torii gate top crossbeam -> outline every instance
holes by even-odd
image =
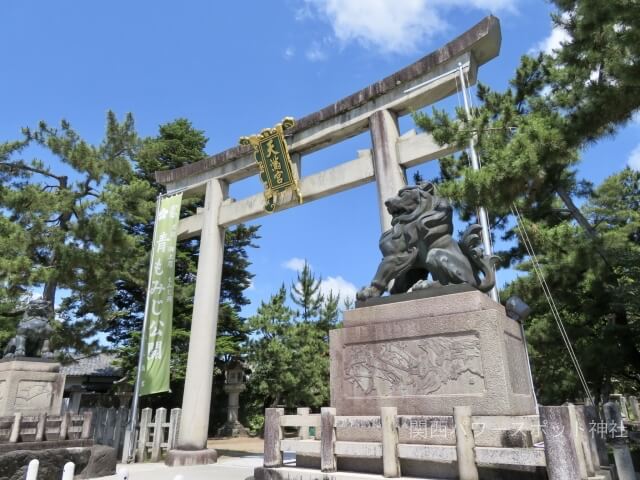
[[[493,16],[487,16],[477,24],[444,46],[401,70],[379,81],[320,110],[296,120],[296,126],[288,132],[292,134],[289,149],[293,156],[307,154],[363,132],[367,129],[370,115],[375,111],[385,109],[399,115],[422,108],[456,92],[456,72],[450,73],[460,62],[465,63],[471,85],[476,81],[477,67],[498,56],[501,40],[499,20]],[[236,146],[199,161],[176,169],[155,172],[156,180],[167,187],[168,193],[177,190],[203,190],[203,183],[210,179],[218,178],[230,183],[257,174],[258,170],[251,148],[244,146]],[[407,165],[421,163],[415,159]],[[430,84],[421,87],[426,81]],[[432,159],[423,157],[422,161]]]

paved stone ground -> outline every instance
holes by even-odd
[[[260,438],[227,438],[225,439],[209,439],[207,443],[207,448],[212,448],[218,450],[219,458],[226,457],[233,457],[244,456],[254,454],[262,454],[264,450],[264,441]]]
[[[118,470],[126,469],[128,473],[128,480],[252,480],[254,468],[262,465],[263,440],[254,438],[238,438],[236,439],[221,439],[209,440],[207,446],[216,449],[219,454],[219,460],[216,464],[200,466],[180,467],[168,467],[161,463],[148,463],[124,465],[118,465]],[[101,478],[95,480],[120,480],[121,476],[115,475]],[[285,454],[285,463],[293,460],[293,454]]]
[[[127,469],[129,480],[226,480],[249,480],[253,478],[253,470],[255,467],[248,462],[236,463],[229,464],[225,461],[221,461],[216,464],[202,466],[180,467],[168,467],[161,463],[151,463],[127,465],[119,465],[117,470]],[[100,480],[118,480],[124,478],[115,474],[115,476],[101,477]],[[260,464],[262,459],[253,460],[255,464]]]

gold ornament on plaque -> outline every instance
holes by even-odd
[[[283,121],[272,128],[265,129],[256,135],[241,137],[239,143],[243,145],[251,145],[254,150],[255,158],[260,170],[260,178],[264,185],[265,207],[266,212],[273,212],[276,207],[278,194],[290,190],[296,193],[299,203],[302,203],[302,195],[300,191],[297,175],[293,167],[284,135],[284,131],[293,127],[294,121],[292,117],[286,117]]]

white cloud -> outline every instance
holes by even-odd
[[[340,295],[341,300],[348,298],[355,300],[357,289],[355,285],[340,276],[335,277],[329,276],[329,277],[322,279],[320,285],[320,293],[325,296],[328,296],[331,291],[335,295]],[[313,271],[312,265],[304,259],[297,257],[293,257],[281,264],[282,267],[291,270],[295,272],[299,272],[303,269],[306,262],[309,267]],[[296,288],[300,288],[300,284],[296,283]]]
[[[563,43],[567,43],[571,41],[571,37],[567,31],[561,26],[552,24],[552,28],[548,36],[539,42],[527,52],[531,55],[536,54],[539,52],[543,52],[550,55],[553,55],[555,51],[561,48]],[[561,15],[561,22],[568,22],[570,19],[570,15],[566,12]]]
[[[640,144],[638,144],[632,151],[629,156],[627,163],[629,167],[633,169],[633,170],[640,171]]]
[[[304,267],[305,263],[305,259],[303,259],[296,257],[294,257],[282,263],[281,267],[297,272],[301,271]],[[310,264],[309,265],[311,268]]]
[[[289,60],[295,56],[295,49],[293,46],[289,46],[284,50],[283,55],[283,57],[287,60]]]
[[[312,18],[313,17],[313,13],[310,6],[309,2],[305,2],[301,7],[296,9],[294,15],[295,20],[297,21],[301,21]]]
[[[347,298],[355,300],[357,289],[355,285],[345,279],[341,276],[333,277],[330,276],[325,279],[323,279],[320,285],[320,290],[323,295],[327,296],[331,291],[335,295],[339,294],[341,301]]]
[[[442,18],[445,11],[456,7],[473,8],[486,11],[513,10],[517,0],[347,0],[303,0],[308,9],[304,10],[305,15],[296,14],[297,19],[306,19],[314,13],[322,19],[329,22],[332,27],[335,38],[344,44],[355,42],[366,48],[374,48],[384,53],[409,53],[415,50],[423,41],[428,40],[451,26]]]
[[[561,27],[555,25],[550,32],[549,36],[537,43],[528,53],[534,53],[543,52],[547,54],[552,55],[554,51],[560,49],[563,43],[569,42],[571,38],[567,31]]]
[[[305,54],[308,60],[314,62],[326,60],[328,56],[327,55],[326,51],[320,43],[315,40],[307,50]]]

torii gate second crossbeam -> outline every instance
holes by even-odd
[[[373,181],[376,182],[382,232],[390,228],[391,219],[383,203],[406,184],[405,169],[455,152],[458,148],[438,145],[429,134],[411,131],[400,137],[397,118],[432,104],[455,93],[461,65],[471,85],[476,82],[478,67],[498,56],[502,35],[497,17],[488,16],[448,44],[399,71],[323,109],[296,120],[296,125],[289,131],[289,149],[295,166],[298,170],[305,155],[329,146],[368,130],[371,132],[372,149],[358,151],[356,158],[329,169],[301,178],[300,187],[305,203]],[[229,184],[259,173],[252,148],[240,146],[229,149],[198,162],[172,170],[156,172],[156,180],[166,186],[168,194],[180,191],[205,196],[204,207],[195,215],[182,219],[179,226],[179,239],[201,236],[190,340],[177,455],[183,463],[187,457],[192,464],[212,457],[198,453],[206,449],[212,382],[225,227],[264,216],[264,195],[258,194],[237,201],[227,198]],[[294,194],[278,203],[278,211],[297,206],[297,198]]]

